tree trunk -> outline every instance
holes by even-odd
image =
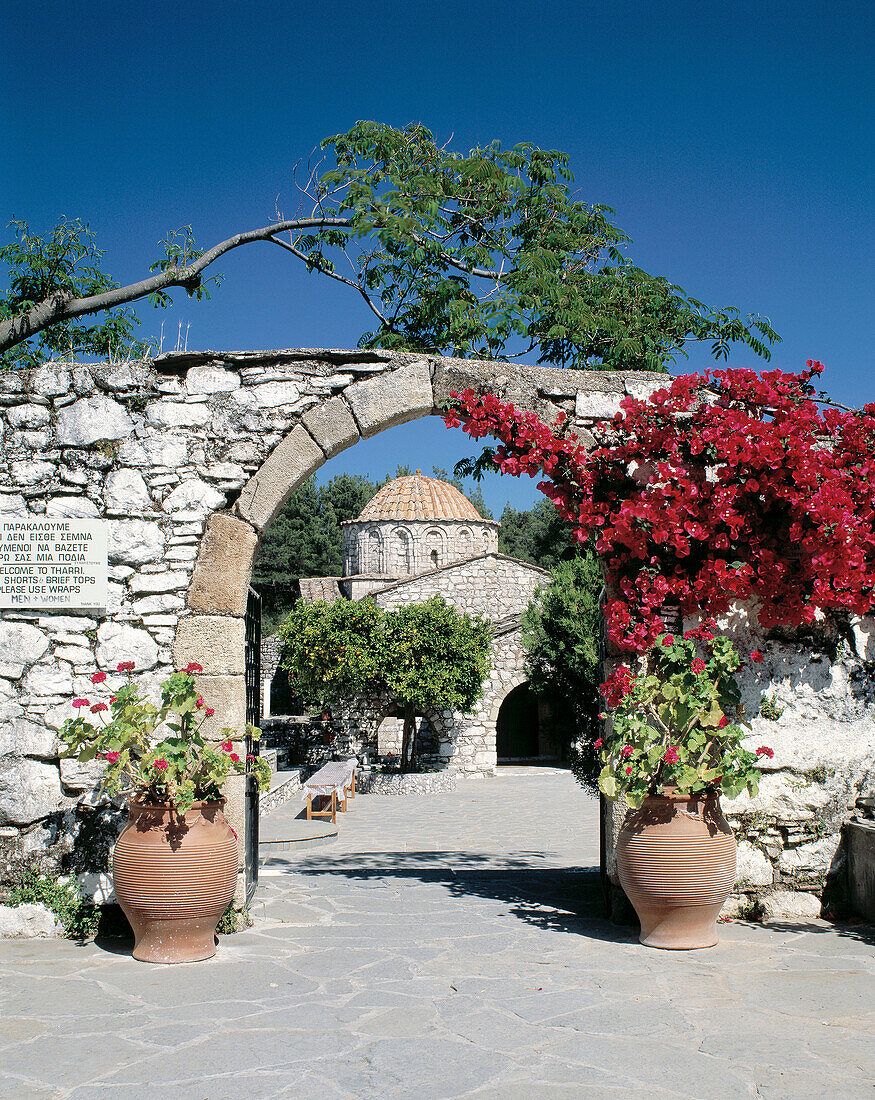
[[[405,704],[401,759],[401,772],[407,773],[412,771],[415,763],[416,743],[416,727],[414,706]]]

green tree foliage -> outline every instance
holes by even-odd
[[[369,600],[358,601],[312,602],[302,600],[297,603],[283,621],[279,633],[282,644],[281,666],[289,672],[292,684],[306,705],[323,707],[367,690],[378,688],[382,681],[382,635],[385,613]]]
[[[62,219],[45,237],[31,234],[25,221],[13,221],[10,226],[13,231],[13,239],[0,249],[0,261],[8,267],[8,288],[0,303],[0,322],[8,321],[59,295],[71,295],[78,298],[100,294],[118,286],[99,266],[104,253],[97,248],[90,227],[78,220]],[[133,311],[119,308],[99,324],[85,325],[72,318],[63,319],[42,330],[29,342],[16,344],[0,356],[0,365],[31,367],[48,360],[78,355],[112,358],[122,355],[138,356],[145,353],[146,347],[132,336],[139,322]]]
[[[283,645],[281,663],[306,704],[324,707],[369,690],[386,693],[404,713],[403,770],[410,770],[415,764],[415,715],[442,708],[469,711],[479,697],[489,669],[489,624],[479,617],[460,614],[438,596],[420,604],[385,612],[370,601],[298,602],[279,629]]]
[[[501,515],[501,527],[499,531],[499,552],[547,569],[553,569],[561,562],[577,557],[580,553],[580,544],[574,539],[572,527],[559,516],[552,502],[542,496],[530,510],[518,510],[507,505]]]
[[[583,554],[555,565],[549,585],[539,589],[523,617],[523,644],[527,651],[526,668],[534,694],[549,702],[550,710],[548,721],[564,744],[579,746],[572,753],[573,766],[578,777],[593,787],[596,757],[591,747],[595,734],[599,706],[598,685],[599,594],[602,586],[601,570],[595,554],[589,550]]]
[[[611,208],[574,198],[568,154],[523,143],[506,150],[496,141],[463,154],[437,145],[431,132],[419,123],[400,128],[365,120],[321,143],[334,163],[320,175],[317,168],[302,191],[311,208],[301,216],[238,233],[203,252],[196,248],[189,228],[170,234],[149,277],[120,288],[89,263],[99,256],[84,225],[64,221],[44,238],[30,236],[24,223],[14,223],[17,238],[2,251],[14,274],[0,314],[0,354],[11,355],[10,362],[30,362],[69,348],[72,320],[148,298],[156,305],[167,305],[171,288],[180,287],[195,299],[208,295],[203,272],[229,251],[256,241],[273,242],[314,271],[349,285],[365,301],[377,323],[359,339],[362,346],[489,358],[535,354],[540,362],[580,367],[666,371],[691,341],[708,341],[716,358],[727,357],[731,343],[744,343],[765,359],[778,337],[765,317],[751,316],[744,322],[736,308],[711,309],[668,281],[636,267],[623,252],[630,239],[610,221]],[[91,328],[94,354],[141,348],[131,337],[134,315],[124,312],[114,332],[105,325]],[[27,353],[13,350],[35,337],[41,342]]]
[[[438,595],[423,603],[407,605],[387,614],[383,639],[383,675],[387,689],[403,712],[402,771],[414,767],[416,746],[415,715],[442,708],[468,713],[480,695],[490,667],[490,627],[484,618],[459,613]]]

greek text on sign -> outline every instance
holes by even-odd
[[[40,609],[103,608],[107,602],[107,537],[105,521],[97,519],[28,517],[1,521],[0,526],[0,608]]]

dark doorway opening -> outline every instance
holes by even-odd
[[[497,755],[499,762],[536,759],[541,755],[539,712],[538,700],[527,683],[523,683],[511,691],[504,700],[499,711],[496,728],[497,738]]]

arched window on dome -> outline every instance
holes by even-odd
[[[438,529],[429,529],[425,535],[426,563],[426,568],[435,569],[442,567],[446,563],[445,541],[443,532]]]
[[[455,536],[457,554],[458,558],[463,559],[473,556],[473,538],[472,531],[465,527],[461,527]]]
[[[384,565],[383,540],[379,531],[373,530],[369,532],[367,540],[366,565],[366,572],[375,573],[384,573]]]
[[[402,528],[397,528],[393,533],[395,537],[397,545],[396,550],[397,554],[398,566],[401,572],[405,574],[411,574],[414,572],[412,539],[409,531]]]

